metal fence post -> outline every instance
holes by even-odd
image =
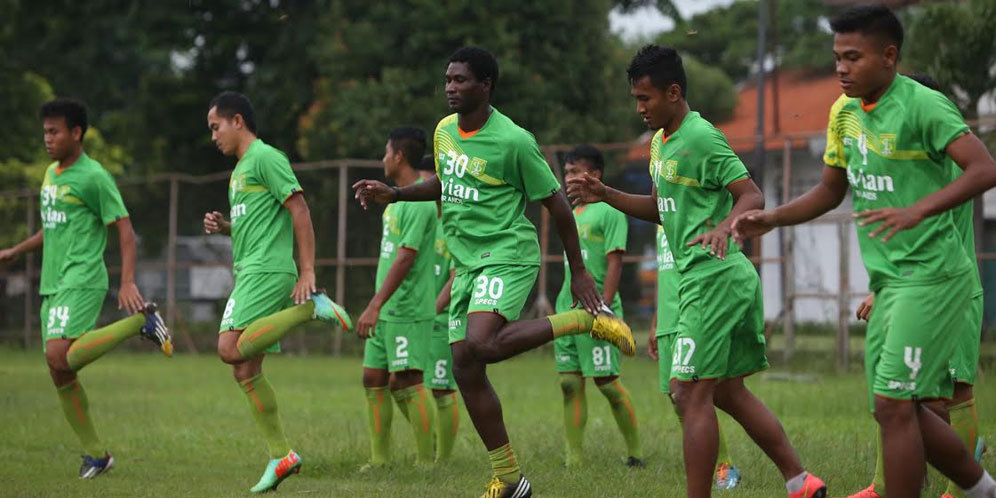
[[[34,307],[33,298],[34,292],[33,288],[34,268],[34,250],[27,253],[25,260],[25,299],[24,320],[23,343],[25,348],[29,348],[32,342],[31,338],[32,334],[32,322],[31,318],[34,313]],[[27,195],[27,232],[29,236],[33,235],[35,231],[35,207],[34,202],[36,198],[32,195]]]
[[[346,265],[347,201],[348,165],[343,165],[339,168],[337,242],[336,267],[336,302],[341,304],[345,303],[345,279]],[[333,354],[337,357],[341,355],[343,339],[343,329],[338,328],[333,340]]]
[[[849,275],[849,254],[850,250],[849,237],[850,222],[846,219],[842,219],[838,224],[839,240],[839,280],[838,309],[837,352],[837,365],[839,369],[846,370],[849,365],[849,336],[850,314],[849,306],[850,302]]]
[[[167,323],[172,324],[176,324],[177,311],[176,294],[176,250],[178,223],[178,180],[176,175],[170,175],[169,200],[168,232],[167,253],[166,284],[167,319]]]

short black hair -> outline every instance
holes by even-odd
[[[414,169],[422,171],[435,171],[435,163],[433,155],[424,155],[418,165]]]
[[[851,7],[832,19],[830,23],[831,28],[834,33],[852,33],[856,32],[865,35],[875,36],[887,42],[895,44],[898,50],[901,51],[904,37],[903,25],[893,11],[883,4],[872,4]]]
[[[209,104],[209,109],[216,108],[217,114],[228,119],[233,118],[236,114],[241,115],[246,126],[249,131],[255,134],[257,129],[254,110],[251,101],[244,95],[240,93],[232,91],[223,91],[214,97]]]
[[[653,85],[662,90],[666,90],[671,84],[676,84],[680,87],[682,99],[686,97],[687,79],[681,57],[676,50],[670,47],[649,44],[642,47],[632,59],[626,71],[631,85],[645,76],[649,76]]]
[[[87,108],[85,104],[79,100],[68,98],[57,98],[43,104],[40,109],[39,114],[41,119],[56,117],[60,117],[64,118],[68,129],[71,130],[76,127],[81,127],[81,142],[88,128]]]
[[[402,126],[393,129],[390,133],[388,139],[393,149],[400,151],[410,166],[415,167],[420,164],[421,160],[426,148],[426,134],[422,129],[410,126]]]
[[[454,62],[466,63],[477,80],[482,81],[486,79],[490,79],[490,92],[493,97],[495,90],[499,74],[498,62],[494,55],[487,50],[479,47],[471,46],[458,48],[450,57],[448,63],[456,63]]]
[[[934,79],[930,76],[926,74],[918,73],[914,73],[907,76],[910,78],[924,86],[936,91],[941,91],[940,84]]]
[[[601,152],[594,146],[587,144],[582,144],[575,147],[565,155],[565,164],[570,163],[575,163],[579,161],[587,161],[590,166],[597,171],[604,172],[604,158]]]

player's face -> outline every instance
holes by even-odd
[[[43,119],[44,143],[47,153],[52,160],[60,160],[70,156],[81,134],[81,128],[75,127],[70,130],[64,117],[48,117]]]
[[[467,63],[461,62],[453,62],[448,65],[445,76],[446,81],[445,90],[448,106],[452,111],[463,114],[474,110],[487,100],[487,92],[488,84],[477,79]]]
[[[389,139],[385,145],[385,153],[382,159],[384,166],[384,174],[386,178],[392,179],[400,164],[400,152],[395,150]]]
[[[594,178],[601,179],[601,172],[590,166],[587,160],[579,160],[572,162],[568,162],[565,166],[564,172],[565,176],[565,180],[570,180],[574,178],[581,178],[586,173]]]
[[[833,53],[836,62],[835,67],[843,92],[849,97],[856,98],[874,96],[888,81],[895,69],[898,53],[894,45],[884,44],[874,37],[856,33],[837,33],[834,37]]]
[[[217,107],[212,107],[209,111],[207,117],[207,123],[210,130],[212,141],[223,155],[230,156],[236,154],[238,142],[237,137],[237,126],[236,119],[232,118],[226,118],[217,114]]]
[[[644,76],[631,85],[631,94],[636,101],[636,110],[648,127],[655,130],[664,127],[669,120],[674,111],[676,99],[680,97],[680,86],[672,85],[665,91],[652,84],[650,76]],[[677,97],[673,96],[677,88]]]

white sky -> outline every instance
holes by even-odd
[[[647,38],[659,32],[670,30],[674,25],[672,20],[664,16],[654,7],[645,7],[623,15],[617,10],[611,11],[609,15],[610,28],[612,32],[621,34],[624,39],[632,41]],[[697,13],[709,10],[717,6],[729,5],[734,0],[672,0],[676,7],[686,19]]]

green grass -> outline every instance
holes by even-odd
[[[117,459],[116,469],[93,481],[81,482],[76,477],[81,449],[61,413],[40,352],[0,350],[0,496],[244,496],[263,468],[268,455],[249,415],[247,405],[227,367],[211,356],[180,356],[167,360],[150,353],[114,353],[87,368],[81,375],[100,434]],[[363,475],[355,471],[369,455],[359,358],[280,356],[267,359],[266,372],[277,391],[287,434],[304,460],[303,472],[283,484],[280,496],[478,496],[490,475],[484,450],[465,413],[452,461],[431,470],[415,470],[412,438],[401,416],[394,419],[395,464],[388,469]],[[585,466],[576,470],[562,469],[561,401],[549,353],[533,353],[490,368],[491,378],[503,401],[505,419],[522,466],[540,497],[684,496],[679,427],[667,401],[658,393],[656,365],[643,357],[629,360],[622,369],[637,410],[648,466],[642,470],[627,470],[621,462],[625,450],[604,400],[597,390],[588,388],[589,408]],[[873,471],[875,426],[866,409],[863,375],[810,373],[806,375],[760,375],[750,380],[751,387],[779,416],[808,469],[827,480],[833,497],[866,487]],[[785,495],[779,472],[728,417],[721,418],[732,453],[745,478],[740,489],[722,496],[770,498]],[[983,438],[996,443],[996,383],[984,376],[976,387]],[[930,497],[940,496],[941,478],[932,473]],[[996,460],[990,451],[983,464],[992,471]]]

